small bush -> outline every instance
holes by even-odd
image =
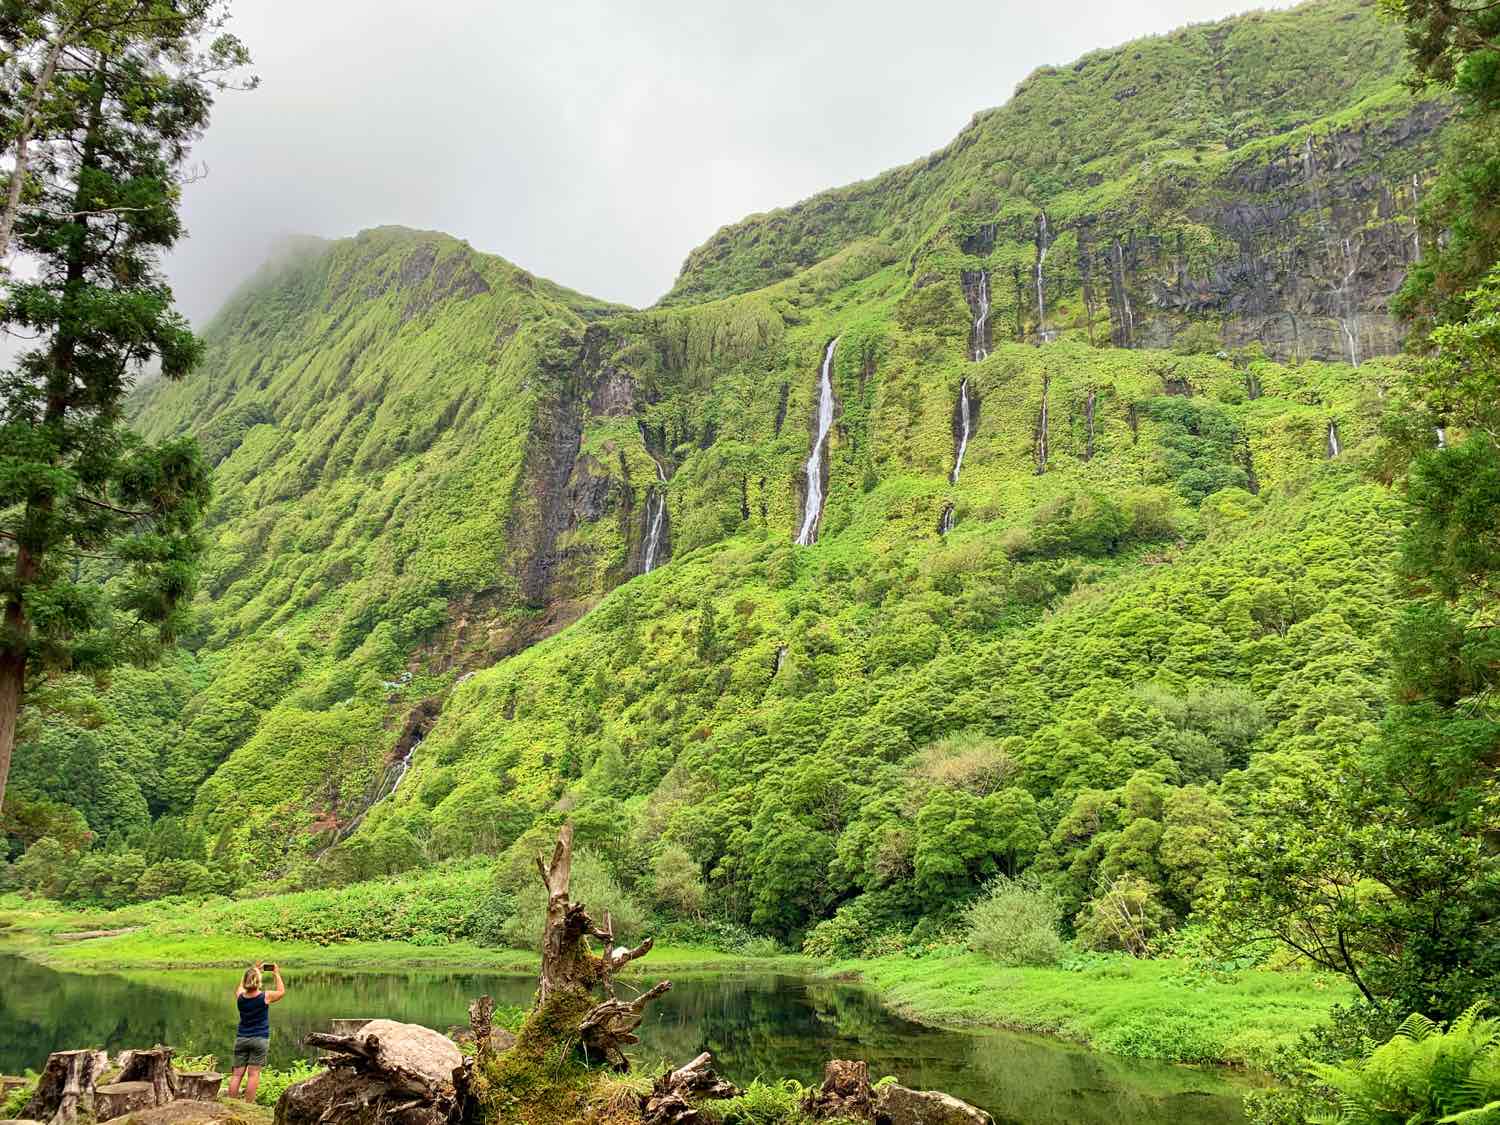
[[[324,1068],[315,1066],[304,1060],[297,1060],[291,1067],[284,1069],[262,1069],[255,1100],[258,1105],[274,1107],[284,1091],[291,1085],[303,1081],[323,1072]]]
[[[964,914],[970,948],[1006,965],[1051,965],[1060,959],[1064,947],[1058,929],[1064,909],[1056,894],[1046,887],[1032,874],[1016,878],[998,877],[989,884],[984,894],[967,907]]]

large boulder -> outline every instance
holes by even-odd
[[[379,1018],[363,1024],[356,1032],[347,1035],[312,1033],[303,1040],[307,1045],[326,1049],[331,1070],[289,1087],[277,1102],[275,1125],[445,1125],[462,1115],[454,1079],[463,1066],[463,1056],[452,1040],[426,1027]]]
[[[948,1094],[938,1091],[916,1091],[894,1083],[879,1088],[875,1116],[880,1125],[994,1125],[994,1120],[990,1114]]]

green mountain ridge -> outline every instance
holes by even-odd
[[[1399,524],[1395,501],[1360,469],[1379,456],[1378,421],[1399,338],[1384,305],[1423,236],[1413,218],[1446,111],[1400,86],[1400,40],[1367,3],[1333,0],[1183,30],[1040,71],[931,158],[723,230],[693,254],[659,306],[634,311],[582,296],[442,234],[386,227],[296,249],[247,283],[210,325],[204,366],[185,381],[142,386],[132,420],[147,437],[194,433],[216,469],[197,630],[162,669],[119,672],[105,691],[64,679],[42,688],[15,757],[16,793],[73,804],[108,841],[137,839],[152,818],[177,817],[221,887],[342,881],[471,854],[524,854],[566,814],[632,894],[655,895],[675,862],[704,886],[710,913],[792,939],[819,924],[872,934],[934,924],[995,872],[1043,872],[1077,913],[1103,878],[1147,879],[1170,918],[1189,916],[1246,788],[1343,752],[1373,728],[1385,695],[1380,639],[1393,605],[1383,575]],[[834,399],[814,546],[800,548],[823,362]]]

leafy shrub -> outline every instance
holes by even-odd
[[[705,1103],[703,1109],[720,1125],[790,1125],[801,1120],[800,1104],[806,1093],[806,1089],[793,1079],[784,1079],[778,1082],[767,1082],[757,1079],[749,1085],[740,1097]]]
[[[1100,889],[1075,918],[1075,929],[1079,942],[1086,947],[1097,950],[1122,950],[1138,957],[1150,955],[1157,939],[1169,926],[1171,920],[1168,911],[1159,901],[1157,888],[1139,876],[1120,875]]]
[[[699,866],[685,848],[677,844],[668,844],[652,860],[652,894],[658,906],[674,915],[695,918],[701,915],[706,896],[706,890]]]
[[[262,1069],[255,1099],[257,1105],[274,1107],[284,1091],[291,1085],[303,1081],[323,1072],[324,1068],[315,1066],[304,1060],[297,1060],[287,1069]]]
[[[1064,947],[1058,929],[1063,912],[1059,897],[1030,873],[1016,878],[1000,876],[990,882],[983,895],[967,906],[964,915],[969,947],[1006,965],[1050,965],[1059,960]]]
[[[0,1104],[0,1119],[7,1120],[20,1118],[21,1112],[34,1094],[40,1076],[37,1072],[27,1069],[22,1076],[26,1080],[23,1085],[13,1090],[9,1094]]]

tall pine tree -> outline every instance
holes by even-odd
[[[14,239],[31,268],[5,284],[0,321],[8,332],[38,341],[0,379],[0,604],[0,808],[28,678],[49,671],[101,672],[121,662],[151,660],[173,639],[193,591],[201,543],[196,528],[210,492],[207,471],[193,441],[147,444],[125,426],[121,407],[133,380],[157,363],[161,378],[180,379],[198,360],[202,347],[174,306],[160,269],[160,255],[181,236],[180,193],[189,147],[206,126],[215,93],[249,59],[241,43],[221,31],[227,10],[219,0],[121,0],[131,19],[97,21],[62,47],[48,102],[45,141],[29,156],[29,181],[16,218]],[[28,0],[6,0],[7,19]],[[57,9],[57,2],[34,0],[37,9]]]

